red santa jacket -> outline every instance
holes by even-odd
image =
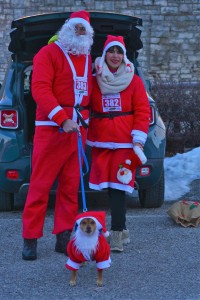
[[[150,114],[150,108],[148,98],[142,81],[138,75],[134,75],[130,85],[116,96],[116,98],[109,99],[109,95],[102,96],[95,77],[93,77],[93,88],[90,105],[95,116],[91,118],[88,132],[87,143],[91,146],[106,148],[132,148],[132,140],[134,135],[138,135],[145,142],[148,133]],[[123,115],[111,118],[105,117],[107,118],[95,117],[96,114],[106,114],[106,105],[109,105],[109,101],[117,112],[132,112],[132,114]]]
[[[65,119],[72,118],[73,111],[72,107],[75,105],[74,86],[73,76],[71,68],[62,50],[54,43],[53,43],[44,47],[38,52],[34,58],[33,66],[32,85],[32,95],[37,104],[36,119],[38,121],[45,121],[50,120],[56,123],[60,126]],[[76,55],[69,55],[73,63],[76,70],[77,76],[84,76],[84,68],[86,60],[86,55],[74,56]],[[88,70],[88,96],[84,96],[80,105],[85,107],[88,106],[90,94],[91,94],[92,72],[92,65],[91,58],[89,55]],[[84,119],[88,119],[88,111],[84,110],[82,113]]]
[[[95,260],[96,262],[97,269],[104,269],[110,267],[111,262],[110,255],[110,247],[105,237],[101,234],[100,235],[98,241],[99,243],[97,248],[90,258],[86,257],[84,257],[82,253],[76,248],[74,238],[69,242],[67,247],[67,251],[69,258],[66,263],[66,267],[70,270],[78,270],[83,262],[87,261],[91,261]]]

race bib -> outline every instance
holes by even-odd
[[[103,95],[102,98],[102,104],[103,112],[118,111],[122,111],[121,102],[120,94],[118,93],[116,94],[111,94]]]
[[[88,85],[86,80],[83,79],[85,78],[78,79],[80,78],[76,78],[75,82],[75,86],[74,91],[75,89],[75,94],[81,94],[85,96],[89,95],[88,94]]]

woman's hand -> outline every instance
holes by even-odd
[[[134,145],[132,146],[138,146],[143,152],[143,145],[137,142],[136,142],[132,144]]]

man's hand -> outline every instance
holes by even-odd
[[[65,120],[62,124],[63,131],[67,133],[76,132],[80,132],[80,129],[78,124],[72,120],[70,119],[66,119],[68,120]]]

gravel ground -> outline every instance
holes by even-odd
[[[96,286],[96,267],[94,261],[79,269],[76,287],[69,287],[70,273],[65,267],[66,256],[54,252],[55,238],[51,233],[53,225],[53,208],[48,208],[44,229],[44,237],[38,241],[38,259],[34,261],[22,261],[21,256],[22,247],[21,228],[21,218],[22,210],[18,209],[12,212],[0,213],[0,226],[1,238],[0,249],[1,253],[0,262],[0,277],[1,281],[0,292],[0,298],[6,300],[36,299],[49,300],[63,299],[78,300],[95,299],[156,300],[200,300],[200,261],[199,257],[200,241],[200,228],[184,228],[176,224],[167,214],[167,210],[174,202],[165,202],[161,208],[153,209],[141,209],[137,198],[131,199],[127,214],[127,224],[130,231],[131,243],[124,247],[124,253],[111,253],[112,264],[110,268],[103,273],[104,284],[101,288]],[[194,181],[191,186],[191,192],[182,198],[198,200],[200,193],[199,181]],[[110,218],[109,211],[103,207],[107,212],[107,225],[109,230]]]

